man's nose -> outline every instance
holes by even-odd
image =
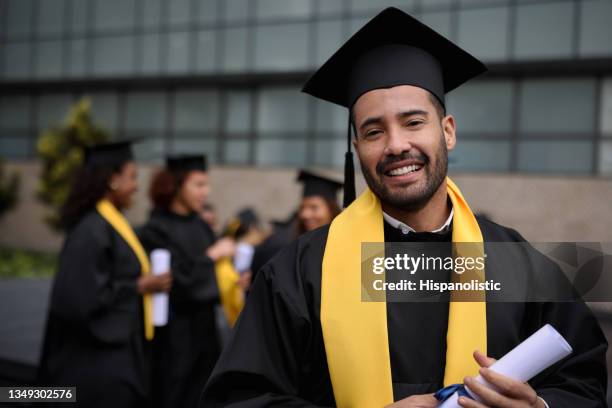
[[[401,154],[406,151],[409,151],[412,147],[410,141],[406,138],[401,136],[401,130],[394,128],[390,128],[387,133],[387,143],[384,151],[385,155],[393,156],[397,156]]]

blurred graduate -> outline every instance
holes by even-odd
[[[151,182],[150,195],[154,208],[147,223],[137,231],[147,252],[160,248],[170,250],[173,284],[169,299],[169,313],[167,326],[158,327],[153,349],[153,402],[156,407],[194,406],[220,352],[220,347],[215,316],[215,307],[224,296],[223,291],[238,285],[235,281],[225,282],[227,276],[220,276],[219,272],[226,272],[238,279],[238,274],[232,274],[231,259],[235,251],[234,239],[228,238],[217,239],[211,227],[199,216],[209,194],[209,184],[206,157],[202,155],[181,155],[166,158],[166,167],[156,174]]]
[[[149,391],[147,343],[154,338],[150,293],[169,291],[172,276],[168,273],[152,277],[146,253],[121,211],[130,206],[133,194],[137,189],[137,171],[129,141],[95,146],[86,150],[84,164],[74,177],[74,182],[61,214],[66,237],[59,259],[59,265],[52,292],[38,380],[42,386],[77,386],[77,403],[65,404],[72,407],[140,407],[146,404]]]
[[[556,268],[518,244],[508,251],[492,251],[489,242],[525,242],[516,231],[474,216],[460,190],[447,176],[448,152],[456,146],[455,118],[445,111],[445,94],[487,70],[481,62],[414,18],[393,7],[378,14],[345,43],[308,81],[303,92],[347,108],[350,120],[344,196],[346,209],[330,224],[302,235],[261,269],[237,325],[205,389],[199,406],[266,407],[272,406],[407,407],[436,407],[445,392],[435,393],[447,385],[460,390],[464,383],[482,402],[461,396],[459,403],[465,407],[606,407],[606,340],[594,316],[582,302],[490,302],[489,294],[476,289],[473,301],[457,301],[457,292],[446,293],[447,301],[425,302],[392,302],[388,296],[380,301],[362,301],[361,254],[363,242],[439,242],[444,245],[472,243],[481,257],[487,244],[487,264],[461,274],[449,270],[447,278],[461,283],[466,277],[480,282],[484,278],[510,283],[525,278],[526,288],[542,280],[555,285]],[[486,368],[548,322],[558,330],[573,348],[573,353],[526,384],[492,372]],[[355,191],[351,147],[355,147],[368,188],[353,202]],[[480,372],[495,390],[475,383],[474,376]]]
[[[286,245],[304,233],[308,232],[330,223],[341,211],[338,202],[338,192],[342,187],[342,183],[320,174],[303,169],[298,172],[296,181],[303,185],[300,204],[296,214],[291,216],[287,221],[273,223],[274,229],[268,238],[256,248],[252,263],[253,279],[258,270]]]

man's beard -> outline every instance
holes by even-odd
[[[405,152],[396,156],[388,156],[378,163],[375,170],[376,176],[370,173],[368,169],[361,163],[362,171],[367,184],[372,191],[380,200],[382,204],[404,210],[414,211],[424,207],[439,188],[446,176],[448,165],[448,153],[443,135],[442,133],[440,146],[437,150],[434,165],[431,165],[431,160],[426,156],[422,154],[412,154]],[[416,159],[423,163],[421,171],[425,172],[425,185],[414,192],[415,186],[398,187],[392,192],[382,181],[384,177],[384,168],[393,163],[409,159]]]

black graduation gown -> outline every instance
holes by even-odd
[[[77,403],[67,403],[71,407],[142,407],[148,393],[147,359],[143,323],[142,298],[137,291],[137,281],[141,273],[141,266],[135,254],[125,241],[100,214],[93,210],[68,232],[60,255],[58,271],[54,281],[39,372],[40,385],[77,386]]]
[[[288,406],[334,406],[335,402],[325,355],[320,319],[321,264],[329,227],[323,227],[303,236],[284,250],[261,270],[229,344],[225,348],[200,400],[200,407],[229,406],[233,407]],[[608,344],[595,318],[583,303],[487,303],[488,355],[498,359],[546,323],[551,323],[568,341],[574,349],[573,354],[529,382],[551,407],[604,407],[607,376],[605,355]],[[416,394],[432,393],[442,387],[446,352],[446,332],[448,321],[448,303],[409,303],[387,302],[388,333],[394,401]],[[525,241],[517,232],[486,220],[478,219],[485,242],[485,250],[487,254],[487,278],[501,279],[495,268],[508,264],[518,266],[519,253],[500,253],[492,257],[486,246],[486,242],[512,242]],[[451,233],[436,237],[429,233],[403,235],[385,223],[385,240],[389,242],[451,240]],[[505,281],[510,282],[516,277],[510,275]]]
[[[138,235],[148,253],[157,248],[165,248],[171,252],[171,263],[173,282],[169,300],[169,317],[167,327],[156,327],[156,333],[153,343],[153,402],[156,407],[183,407],[196,406],[200,394],[219,356],[220,348],[215,320],[215,306],[218,302],[219,296],[214,261],[205,255],[205,251],[215,240],[214,231],[197,215],[182,216],[169,211],[154,210],[148,223],[138,230]]]

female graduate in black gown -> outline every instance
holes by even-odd
[[[145,330],[143,311],[143,294],[168,290],[171,284],[169,273],[160,276],[142,275],[142,265],[133,247],[141,245],[119,211],[129,206],[136,187],[136,166],[132,159],[129,142],[100,145],[87,151],[84,166],[76,175],[74,184],[62,212],[62,218],[67,234],[59,259],[59,268],[54,282],[39,375],[41,385],[76,386],[77,403],[68,403],[69,407],[139,407],[146,403],[148,391]],[[123,224],[122,234],[110,220]],[[146,254],[140,246],[141,256]]]
[[[153,178],[150,194],[155,207],[146,225],[139,229],[139,236],[148,253],[157,248],[167,248],[171,254],[171,267],[173,275],[173,286],[170,293],[168,325],[156,329],[153,351],[153,400],[156,407],[184,407],[195,406],[202,389],[220,353],[218,335],[215,323],[215,306],[219,301],[219,292],[215,271],[215,262],[220,258],[233,255],[234,245],[232,240],[227,238],[216,241],[212,228],[198,215],[208,195],[208,179],[205,157],[201,156],[181,156],[168,158],[166,167]]]

